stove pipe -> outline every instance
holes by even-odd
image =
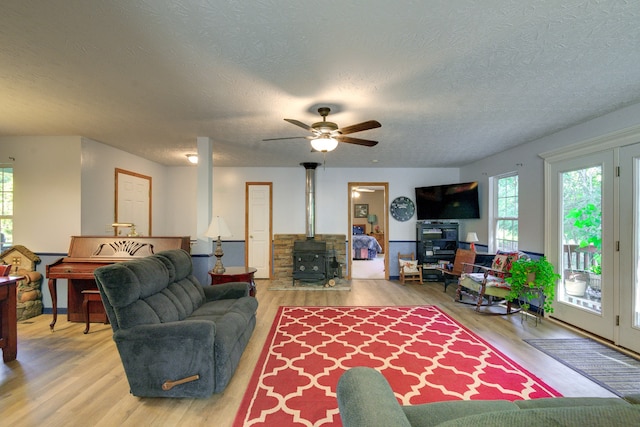
[[[305,167],[306,173],[305,208],[306,206],[306,239],[314,239],[315,235],[315,170],[319,163],[306,162],[300,164]]]

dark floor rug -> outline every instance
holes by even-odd
[[[587,338],[577,338],[573,339],[529,339],[524,341],[612,392],[621,397],[640,393],[640,360],[629,356],[610,347]]]

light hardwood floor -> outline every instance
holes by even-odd
[[[59,317],[55,333],[49,332],[50,315],[43,315],[18,323],[18,360],[0,366],[0,425],[7,426],[104,426],[187,425],[228,426],[232,423],[279,306],[348,306],[413,305],[432,304],[437,305],[457,320],[565,396],[614,396],[606,390],[524,343],[521,339],[571,337],[579,334],[546,318],[541,324],[522,322],[520,315],[492,316],[477,314],[471,306],[454,302],[455,286],[451,285],[445,294],[441,283],[407,285],[381,280],[353,280],[351,291],[314,291],[306,290],[284,291],[267,291],[267,281],[258,281],[257,294],[259,305],[256,329],[231,382],[224,392],[205,399],[183,399],[139,398],[132,396],[108,325],[92,324],[89,335],[83,335],[84,324],[66,322],[66,316]]]

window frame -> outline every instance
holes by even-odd
[[[4,164],[0,163],[0,176],[5,176],[5,169],[10,170],[11,177],[11,186],[9,189],[5,189],[4,180],[0,180],[0,220],[3,224],[8,219],[11,225],[10,230],[10,239],[5,241],[6,237],[3,233],[0,243],[0,252],[13,245],[14,239],[14,231],[13,222],[15,211],[14,213],[15,187],[14,179],[15,177],[14,166],[11,164]],[[5,200],[7,200],[7,193],[10,206],[10,213],[5,213]],[[0,233],[6,228],[0,228]]]
[[[491,202],[489,208],[489,250],[491,253],[495,253],[499,250],[518,250],[518,235],[515,240],[510,240],[511,242],[515,242],[515,247],[507,248],[498,248],[498,242],[506,239],[498,239],[498,221],[511,221],[519,225],[519,176],[517,171],[513,171],[507,173],[489,177],[489,197]],[[505,179],[512,178],[514,177],[518,179],[517,188],[515,196],[518,201],[517,216],[499,216],[500,186],[500,180]]]

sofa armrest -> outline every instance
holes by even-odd
[[[344,427],[369,427],[374,426],[397,427],[411,427],[390,386],[382,374],[371,368],[357,367],[348,370],[340,378],[337,387],[337,397],[340,415]]]
[[[121,329],[114,333],[114,341],[117,343],[124,340],[131,341],[139,340],[151,343],[155,339],[166,339],[175,340],[177,345],[179,341],[188,340],[201,340],[205,346],[208,342],[212,344],[215,337],[215,323],[210,321],[200,320],[187,320],[163,323],[141,325],[126,329]]]
[[[113,338],[116,343],[132,393],[137,396],[184,397],[207,397],[213,392],[215,385],[214,366],[214,343],[216,332],[216,326],[214,322],[206,320],[189,320],[136,326],[128,329],[120,329],[114,333]],[[176,381],[198,374],[198,380],[179,385],[170,390],[162,390],[162,384],[166,381]]]
[[[209,286],[205,286],[204,289],[205,297],[206,301],[226,299],[235,299],[250,295],[250,284],[246,282],[230,282],[222,284]]]

